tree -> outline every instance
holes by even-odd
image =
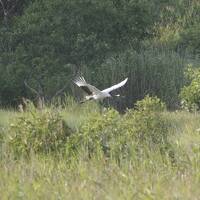
[[[5,78],[5,88],[0,90],[3,102],[8,103],[7,100],[14,102],[12,99],[18,99],[20,96],[31,97],[30,93],[26,91],[23,83],[26,78],[31,72],[32,76],[30,82],[34,84],[36,77],[40,76],[41,83],[48,97],[54,94],[58,89],[62,87],[64,82],[69,84],[67,91],[71,92],[71,79],[76,72],[82,70],[85,65],[89,71],[96,70],[101,63],[107,58],[114,53],[124,51],[129,46],[134,46],[138,47],[139,41],[151,36],[150,30],[154,20],[150,16],[150,10],[146,1],[123,1],[112,1],[102,0],[104,1],[90,0],[85,1],[79,0],[72,1],[70,0],[65,1],[59,0],[35,0],[27,6],[22,15],[14,18],[13,24],[9,30],[6,30],[5,40],[1,40],[6,48],[0,50],[3,52],[0,57],[3,61],[1,67],[6,73]],[[7,95],[3,95],[6,89]]]

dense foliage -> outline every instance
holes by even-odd
[[[32,152],[37,153],[44,153],[48,154],[49,153],[61,151],[65,146],[66,141],[68,136],[72,133],[72,130],[66,125],[59,112],[55,110],[47,109],[42,111],[38,111],[31,103],[28,107],[27,112],[23,113],[18,117],[10,124],[10,128],[9,130],[10,134],[7,139],[11,150],[13,151],[15,155],[19,156],[24,155],[28,155]]]
[[[189,111],[195,111],[200,109],[200,69],[198,68],[192,68],[192,66],[188,66],[188,67],[185,73],[187,79],[189,80],[189,84],[188,85],[183,87],[180,94],[182,106],[183,108],[188,110]]]
[[[8,132],[8,137],[6,134],[4,139],[8,142],[8,147],[16,156],[30,155],[30,153],[43,154],[49,154],[58,152],[63,154],[67,153],[66,159],[70,160],[75,157],[83,151],[88,153],[88,159],[93,155],[111,157],[114,159],[119,160],[122,158],[127,158],[135,155],[136,156],[152,150],[165,151],[166,154],[170,148],[168,141],[168,129],[169,125],[168,121],[164,118],[163,113],[166,109],[165,104],[160,101],[157,97],[152,97],[146,96],[144,99],[136,103],[136,108],[128,110],[125,115],[120,115],[115,109],[106,109],[101,112],[94,112],[88,113],[87,119],[75,130],[71,129],[62,118],[63,118],[60,112],[50,108],[39,111],[31,104],[28,106],[28,110],[24,113],[22,113],[11,123]]]
[[[93,155],[102,157],[102,155],[108,157],[118,160],[125,158],[129,158],[133,156],[140,156],[150,151],[159,151],[166,154],[171,152],[171,148],[168,141],[169,130],[168,132],[169,122],[163,117],[163,113],[166,107],[158,98],[146,96],[143,100],[136,102],[136,109],[132,109],[128,110],[126,114],[122,116],[114,109],[109,109],[101,113],[92,113],[84,123],[80,127],[78,131],[74,134],[70,136],[66,146],[67,148],[68,158],[81,154],[82,151],[87,152],[89,158],[93,156]]]
[[[101,109],[92,102],[82,105],[74,103],[70,98],[64,108],[65,109],[50,107],[40,111],[31,106],[23,113],[16,112],[11,110],[0,110],[0,191],[2,199],[70,199],[113,199],[177,199],[199,199],[200,152],[199,147],[200,141],[199,128],[200,120],[199,113],[192,113],[180,111],[168,112],[164,103],[159,98],[147,96],[142,100],[137,102],[135,108],[127,110],[126,114],[120,115],[115,109]]]
[[[119,0],[105,0],[101,1],[93,0],[84,1],[80,0],[71,1],[37,0],[9,1],[2,0],[0,6],[0,104],[6,106],[17,105],[23,96],[35,100],[36,95],[42,96],[46,102],[50,102],[57,95],[57,91],[64,87],[67,94],[78,95],[72,83],[72,79],[76,74],[81,73],[96,86],[102,88],[115,83],[126,76],[130,77],[125,94],[126,98],[111,103],[121,109],[132,106],[132,102],[142,98],[148,93],[156,95],[166,102],[168,107],[176,108],[179,103],[178,93],[184,84],[183,71],[184,66],[190,62],[199,62],[197,58],[199,51],[199,15],[200,3],[196,0],[169,0],[161,1],[156,0],[150,1],[144,0],[140,1],[136,0],[131,1]],[[37,95],[25,86],[24,80],[33,88],[38,91]]]

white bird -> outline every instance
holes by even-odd
[[[86,92],[88,94],[85,96],[85,100],[80,103],[82,103],[88,100],[93,100],[91,99],[98,100],[103,100],[103,99],[108,97],[112,97],[110,93],[110,92],[119,88],[125,85],[128,79],[129,78],[127,78],[121,82],[106,89],[102,90],[102,91],[96,88],[96,87],[89,84],[85,81],[84,77],[80,77],[82,76],[78,77],[74,80],[74,83]],[[120,96],[118,95],[117,95],[115,96]]]

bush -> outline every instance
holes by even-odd
[[[151,97],[147,96],[143,100],[136,102],[136,109],[129,110],[126,114],[121,116],[118,112],[113,109],[109,109],[103,112],[102,114],[100,113],[91,114],[87,121],[80,127],[77,133],[71,136],[67,143],[67,147],[68,157],[78,153],[81,153],[85,152],[88,157],[100,155],[100,156],[104,155],[118,160],[122,158],[141,156],[141,152],[147,152],[153,150],[159,150],[163,153],[164,151],[169,152],[168,133],[168,123],[165,119],[162,113],[165,109],[165,104],[160,101],[157,97]]]
[[[12,124],[10,124],[10,133],[8,138],[8,142],[9,146],[14,153],[18,155],[24,154],[28,155],[32,151],[36,153],[49,153],[59,151],[65,146],[66,141],[68,137],[71,133],[71,131],[62,119],[60,114],[56,110],[46,109],[40,111],[36,109],[32,104],[30,109],[29,106],[29,111],[18,116]]]
[[[110,152],[112,141],[116,139],[116,135],[120,133],[117,132],[117,125],[120,121],[120,116],[118,112],[116,110],[112,109],[107,109],[109,110],[105,110],[102,114],[100,113],[91,113],[87,120],[84,123],[79,129],[78,132],[71,137],[67,144],[67,150],[69,154],[71,154],[79,152],[82,148],[83,147],[86,151],[87,152],[89,157],[93,154],[98,155],[96,154],[100,154],[103,152],[107,156]]]
[[[135,103],[136,110],[141,111],[145,111],[154,112],[156,111],[161,112],[166,110],[166,106],[165,103],[162,102],[159,98],[155,97],[150,97],[148,94],[143,100],[137,101],[136,105]]]
[[[134,140],[138,142],[136,143],[143,146],[148,146],[148,148],[154,148],[155,146],[162,147],[162,146],[167,144],[168,126],[168,124],[164,117],[162,112],[166,110],[166,106],[165,105],[159,98],[155,97],[146,96],[143,100],[139,101],[135,104],[135,109],[133,110],[129,110],[125,117],[126,125],[127,123],[129,124],[125,126],[128,126],[133,127],[128,129],[132,132],[129,134],[133,135]]]
[[[187,109],[185,110],[192,111],[199,110],[200,108],[200,69],[198,68],[193,68],[191,67],[193,66],[189,65],[185,73],[186,76],[190,82],[191,83],[187,86],[184,86],[181,90],[180,96],[181,100],[182,108]]]

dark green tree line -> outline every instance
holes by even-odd
[[[182,79],[175,78],[170,81],[170,90],[166,80],[159,78],[160,70],[164,69],[168,75],[165,77],[170,77],[174,70],[177,70],[175,74],[180,74],[181,78],[184,58],[183,60],[178,54],[163,50],[160,56],[157,54],[160,50],[150,48],[151,52],[148,49],[155,37],[159,33],[154,29],[160,25],[167,25],[168,22],[175,24],[183,16],[187,17],[187,21],[190,19],[189,15],[186,11],[187,0],[181,2],[178,0],[173,2],[169,0],[162,1],[132,0],[90,0],[84,1],[80,0],[70,1],[39,0],[9,1],[2,0],[4,6],[0,11],[0,17],[1,21],[0,28],[0,101],[1,105],[16,105],[22,96],[33,99],[35,94],[25,86],[24,81],[41,94],[46,101],[50,101],[57,92],[64,87],[67,94],[74,94],[74,89],[72,85],[72,78],[78,73],[82,72],[88,80],[100,87],[107,87],[106,83],[111,84],[118,81],[117,78],[123,78],[126,74],[130,79],[128,87],[129,95],[122,104],[129,105],[134,101],[149,92],[157,95],[162,99],[167,101],[168,105],[177,103],[178,92],[183,83]],[[186,32],[181,31],[179,41],[175,47],[174,51],[180,46],[193,46],[196,53],[195,41],[187,43],[185,42],[191,29],[189,24],[184,22],[184,26],[188,28]],[[170,59],[170,54],[177,55],[177,57],[168,62],[163,55],[167,53],[166,58]],[[124,59],[124,52],[131,52],[127,59]],[[194,14],[198,6],[193,9],[190,5],[190,11]],[[120,60],[120,67],[112,60]],[[5,9],[11,13],[5,17]],[[180,60],[178,65],[172,61]],[[147,68],[148,62],[150,62],[150,66],[156,66]],[[171,101],[169,95],[174,95]],[[140,60],[137,67],[135,63]],[[155,58],[150,59],[150,56],[155,56]],[[194,0],[194,6],[198,4]],[[155,84],[155,80],[160,80],[156,83]],[[122,74],[119,77],[117,73]],[[160,60],[161,57],[165,61]]]

